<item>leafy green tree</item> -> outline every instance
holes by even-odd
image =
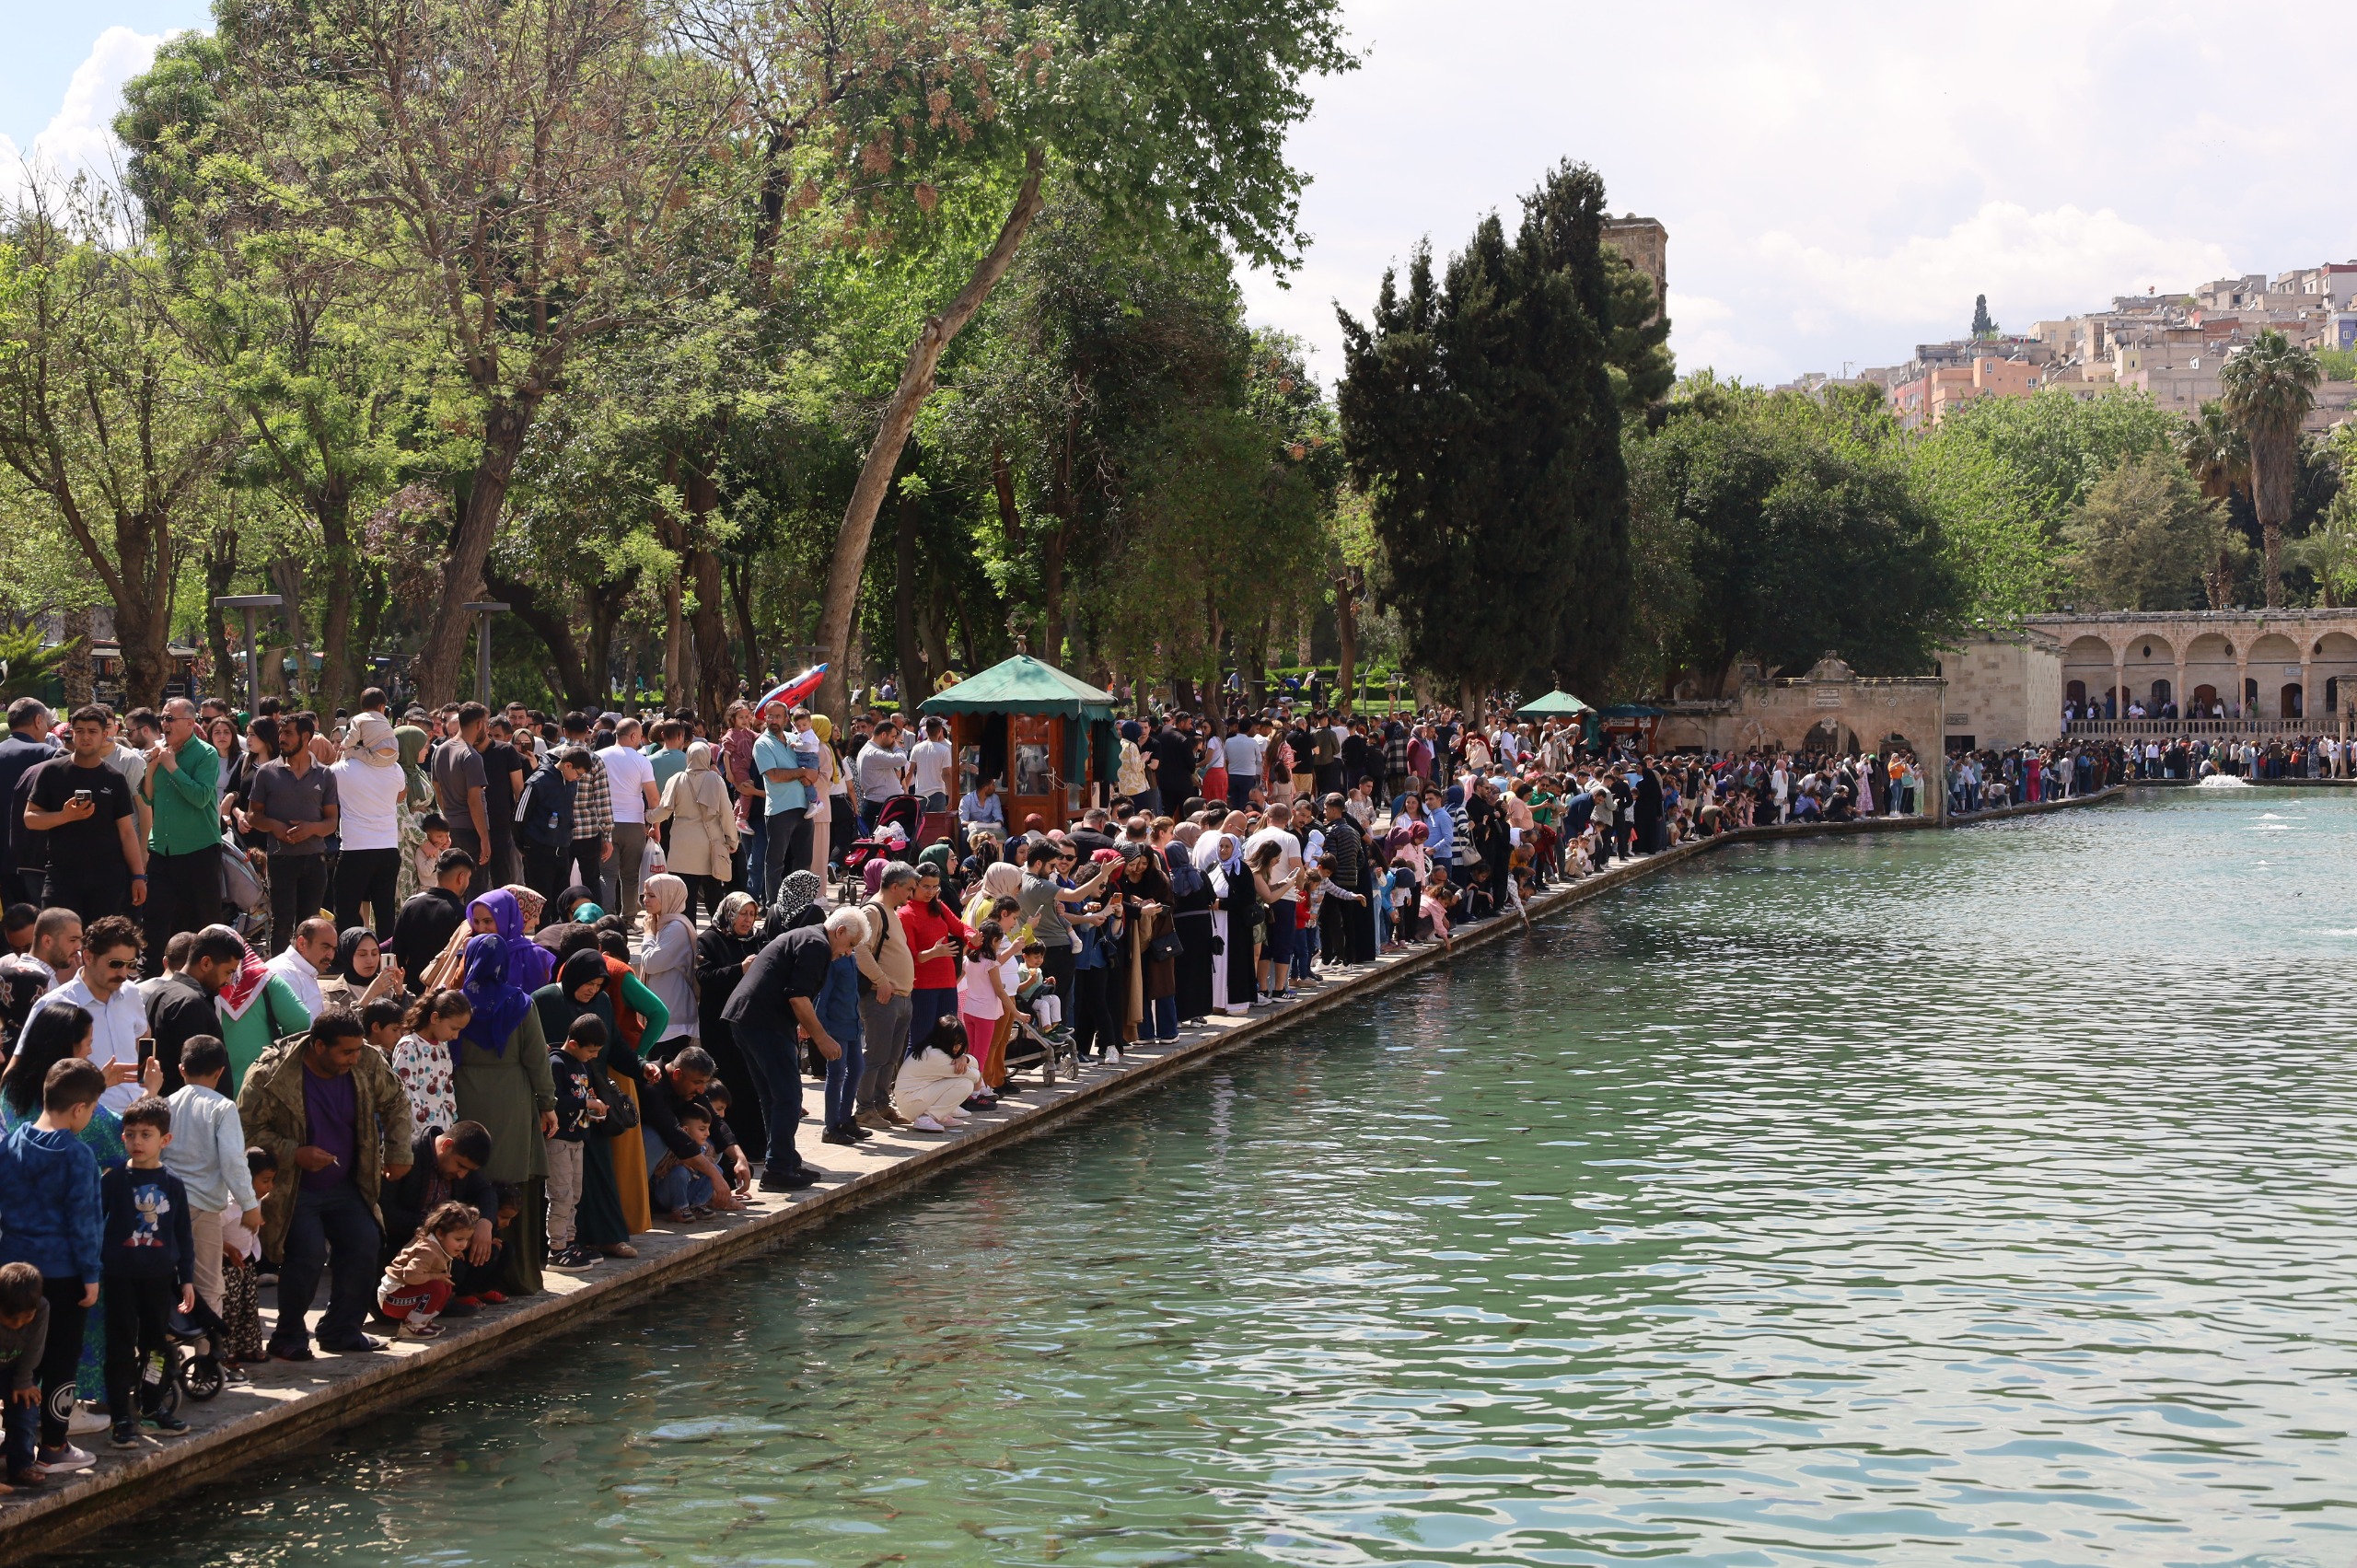
[[[1998,326],[1989,313],[1986,294],[1977,295],[1969,335],[1976,340],[1991,338],[1997,334]]]
[[[2161,610],[2198,608],[2204,602],[2206,583],[2223,552],[2231,558],[2235,541],[2221,503],[2204,497],[2184,464],[2171,455],[2156,453],[2123,460],[2096,484],[2065,533],[2073,551],[2070,565],[2079,586],[2076,602],[2085,608]]]
[[[2197,413],[2186,419],[2177,435],[2177,451],[2204,497],[2223,504],[2249,484],[2249,455],[2247,444],[2220,401],[2213,400],[2201,403]],[[2233,561],[2223,550],[2227,536],[2222,535],[2222,554],[2204,571],[2209,608],[2221,610],[2230,605],[2235,576]]]
[[[2293,343],[2279,331],[2268,328],[2228,359],[2221,374],[2223,412],[2241,434],[2249,454],[2250,491],[2262,535],[2265,604],[2271,609],[2282,603],[2282,549],[2284,525],[2292,512],[2299,466],[2301,424],[2312,406],[2323,373],[2313,351]]]
[[[1672,325],[1657,298],[1651,278],[1616,251],[1607,247],[1601,254],[1609,285],[1611,326],[1608,352],[1609,369],[1625,420],[1645,416],[1666,398],[1677,382],[1676,359],[1666,344]]]
[[[188,353],[161,303],[165,281],[139,247],[130,215],[78,189],[58,211],[56,193],[38,186],[0,231],[0,455],[112,601],[126,693],[137,704],[159,702],[168,672],[172,611],[189,534],[215,498],[211,487],[235,447],[229,412]]]
[[[1708,692],[1721,692],[1739,660],[1755,657],[1771,668],[1805,667],[1830,648],[1867,674],[1912,674],[1928,668],[1936,648],[1962,623],[1970,589],[1942,533],[1939,515],[1917,492],[1898,428],[1876,401],[1769,393],[1700,379],[1671,405],[1661,430],[1631,447],[1631,487],[1653,519],[1644,530],[1670,558],[1653,566],[1665,601],[1686,608],[1682,625],[1653,629],[1673,671],[1689,671]],[[1687,553],[1682,572],[1674,558],[1681,544]]]
[[[1451,680],[1474,712],[1487,690],[1545,668],[1564,684],[1595,683],[1615,663],[1627,625],[1628,505],[1619,405],[1607,356],[1612,319],[1608,276],[1598,250],[1605,189],[1593,169],[1563,163],[1527,199],[1519,232],[1511,243],[1495,215],[1484,220],[1436,287],[1428,246],[1413,253],[1404,297],[1388,272],[1369,324],[1341,312],[1347,373],[1337,401],[1354,477],[1371,499],[1412,663]]]
[[[1045,0],[1023,9],[985,7],[998,36],[1010,40],[1004,75],[991,75],[992,111],[969,124],[954,145],[911,145],[912,133],[893,131],[902,114],[922,119],[924,97],[877,99],[873,114],[880,134],[863,155],[876,203],[922,236],[938,196],[934,172],[1005,193],[1005,218],[951,296],[928,315],[911,343],[842,518],[822,599],[819,636],[830,668],[819,702],[838,713],[843,707],[845,666],[873,527],[945,352],[1005,274],[1042,204],[1050,162],[1117,227],[1154,244],[1203,247],[1224,243],[1249,262],[1283,268],[1298,249],[1297,198],[1305,179],[1284,158],[1284,131],[1308,113],[1307,78],[1354,65],[1341,43],[1338,0],[1237,0],[1213,7],[1176,0]],[[958,247],[960,237],[935,225],[928,245]]]

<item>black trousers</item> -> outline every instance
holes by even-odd
[[[70,1423],[75,1402],[78,1368],[88,1309],[82,1305],[85,1285],[79,1279],[43,1279],[41,1291],[50,1307],[49,1330],[38,1375],[41,1388],[40,1446],[52,1451],[67,1446]]]
[[[68,870],[52,865],[45,875],[40,902],[42,907],[70,909],[79,915],[86,926],[103,916],[131,913],[129,871],[118,864],[114,868],[96,871]]]
[[[565,887],[570,850],[527,842],[522,845],[525,883],[547,900],[552,907]]]
[[[575,838],[567,851],[566,872],[572,880],[586,888],[602,903],[602,887],[607,839],[601,835],[594,838]],[[628,917],[634,916],[635,911],[618,912]],[[563,891],[562,885],[554,892]]]
[[[147,1359],[165,1351],[168,1317],[180,1294],[176,1280],[112,1277],[104,1280],[101,1294],[106,1330],[104,1371],[108,1412],[113,1421],[134,1420],[141,1411],[135,1401]]]
[[[273,854],[269,858],[273,947],[279,949],[290,943],[300,922],[316,916],[327,903],[328,868],[325,854]]]
[[[197,930],[221,922],[223,913],[222,850],[216,845],[208,845],[184,854],[152,854],[147,861],[148,898],[141,909],[147,938],[145,964],[151,973],[160,973],[165,947],[173,933]]]
[[[331,1350],[351,1348],[360,1341],[378,1275],[381,1234],[375,1216],[356,1186],[347,1182],[323,1191],[299,1190],[284,1249],[279,1288],[280,1315],[270,1342],[273,1352],[308,1350],[310,1341],[305,1319],[333,1255],[331,1302],[319,1325],[319,1343]],[[299,1184],[303,1174],[298,1168],[287,1174]]]
[[[1120,1026],[1112,1015],[1109,995],[1109,970],[1103,966],[1075,970],[1068,1013],[1074,1034],[1074,1049],[1083,1054],[1108,1048],[1118,1048],[1120,1043]]]
[[[399,905],[398,890],[401,851],[397,848],[343,851],[335,866],[332,901],[339,932],[362,924],[362,906],[370,910],[370,923],[381,941],[389,938]]]

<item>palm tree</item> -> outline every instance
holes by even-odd
[[[2249,481],[2248,447],[2242,435],[2228,417],[2222,403],[2215,400],[2201,403],[2199,412],[2180,428],[2177,448],[2206,499],[2226,502],[2237,489],[2247,488]],[[2233,584],[2232,551],[2229,542],[2222,538],[2219,557],[2206,576],[2210,609],[2225,610]]]
[[[2280,564],[2282,528],[2290,514],[2293,494],[2297,481],[2301,424],[2315,403],[2314,393],[2322,377],[2321,365],[2312,350],[2293,344],[2282,332],[2268,328],[2227,361],[2222,372],[2223,412],[2243,436],[2250,453],[2250,494],[2261,526],[2267,607],[2280,607],[2282,595]]]

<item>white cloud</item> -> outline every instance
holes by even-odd
[[[143,34],[124,26],[113,26],[101,32],[68,82],[61,108],[25,151],[11,139],[0,134],[0,195],[13,201],[25,191],[27,179],[68,180],[82,172],[109,177],[117,164],[119,152],[110,123],[121,108],[123,85],[148,67],[166,34]]]
[[[1941,235],[1915,235],[1879,253],[1843,253],[1806,242],[1788,229],[1772,229],[1759,237],[1755,252],[1763,273],[1784,280],[1795,297],[1815,304],[1794,311],[1795,325],[1821,331],[1830,312],[1884,322],[1911,322],[1954,315],[1958,303],[1985,293],[2023,316],[2013,327],[2047,313],[2065,313],[2102,305],[2113,295],[2187,288],[2230,272],[2227,250],[2209,240],[2156,234],[2107,208],[2089,213],[2069,204],[2036,214],[2014,203],[1991,202]]]

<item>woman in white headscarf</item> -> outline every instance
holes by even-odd
[[[1244,877],[1240,839],[1224,830],[1202,831],[1195,843],[1191,859],[1195,868],[1206,877],[1214,899],[1212,915],[1213,951],[1211,994],[1220,1012],[1238,1016],[1249,1009],[1234,1002],[1230,995],[1229,965],[1235,950],[1228,912],[1230,877]]]
[[[668,822],[666,842],[667,871],[687,883],[690,912],[700,903],[706,914],[716,913],[731,874],[739,827],[727,784],[714,765],[713,747],[700,739],[688,746],[686,768],[667,782],[659,805],[657,819]]]
[[[634,964],[644,982],[666,1006],[669,1016],[656,1050],[654,1042],[641,1042],[641,1053],[654,1059],[667,1058],[694,1040],[699,1031],[696,998],[696,932],[686,913],[689,889],[679,876],[665,872],[645,878],[640,889],[639,938]]]

